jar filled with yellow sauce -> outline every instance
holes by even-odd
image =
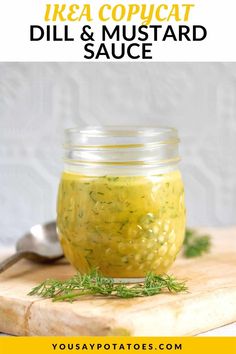
[[[158,274],[163,274],[170,268],[182,246],[185,230],[185,216],[184,187],[178,165],[179,160],[178,147],[179,141],[177,131],[171,128],[117,127],[92,127],[81,129],[70,129],[65,132],[65,165],[59,188],[57,212],[57,225],[59,237],[66,257],[75,268],[82,274],[87,273],[96,268],[102,275],[117,278],[127,279],[132,278],[143,278],[149,271]]]

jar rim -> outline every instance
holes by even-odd
[[[65,129],[65,142],[64,147],[92,148],[97,147],[124,147],[126,148],[131,147],[150,146],[162,144],[178,144],[179,142],[178,132],[176,128],[161,126],[138,126],[89,126],[77,127]]]

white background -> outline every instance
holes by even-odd
[[[188,217],[188,224],[195,226],[204,225],[227,226],[236,224],[236,63],[119,63],[1,63],[0,68],[0,244],[10,245],[34,224],[44,222],[55,218],[56,196],[60,174],[63,167],[62,154],[63,129],[81,124],[131,125],[140,124],[152,125],[157,124],[177,127],[181,138],[182,170],[185,182]]]
[[[45,25],[44,19],[45,3],[78,3],[81,5],[85,3],[90,3],[93,8],[94,20],[92,23],[94,29],[98,35],[100,25],[96,15],[98,7],[107,2],[103,0],[91,1],[93,0],[82,1],[42,0],[38,1],[26,0],[13,0],[9,1],[2,1],[0,10],[0,61],[83,61],[83,49],[79,42],[29,42],[29,28],[31,24]],[[168,41],[155,43],[153,47],[153,60],[158,61],[236,61],[235,39],[236,29],[235,12],[236,14],[236,2],[233,0],[209,0],[205,1],[199,0],[193,0],[188,2],[195,4],[190,20],[187,24],[191,25],[195,24],[205,26],[208,31],[207,39],[201,42],[176,42]],[[70,24],[72,31],[76,32],[87,22],[83,21],[82,23]],[[151,0],[136,0],[136,3],[143,4],[156,3]],[[172,2],[163,0],[157,3],[189,3],[183,0]],[[119,0],[111,2],[111,4],[122,3],[124,2]],[[58,27],[62,26],[66,23],[58,23]],[[174,25],[174,20],[169,23]],[[127,57],[123,60],[129,60]],[[136,24],[140,23],[136,20]]]

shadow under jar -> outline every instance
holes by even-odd
[[[185,228],[185,214],[184,191],[181,175],[177,167],[179,160],[178,147],[179,141],[177,131],[171,128],[117,127],[90,127],[82,129],[70,129],[65,131],[65,166],[59,188],[57,212],[57,224],[59,237],[66,257],[75,268],[82,274],[87,273],[96,268],[102,275],[117,278],[127,279],[132,278],[143,278],[149,272],[161,274],[167,271],[174,261],[183,243]]]

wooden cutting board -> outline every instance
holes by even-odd
[[[0,276],[0,332],[18,335],[102,335],[170,336],[193,335],[236,321],[236,228],[226,229],[207,229],[213,238],[213,246],[211,254],[203,257],[189,260],[179,257],[170,272],[180,279],[186,279],[190,292],[183,294],[163,294],[151,297],[131,299],[113,299],[93,297],[84,297],[72,304],[68,303],[56,303],[36,297],[30,297],[26,295],[35,285],[49,277],[64,279],[74,274],[74,269],[64,261],[54,265],[38,265],[25,260],[20,262]]]

